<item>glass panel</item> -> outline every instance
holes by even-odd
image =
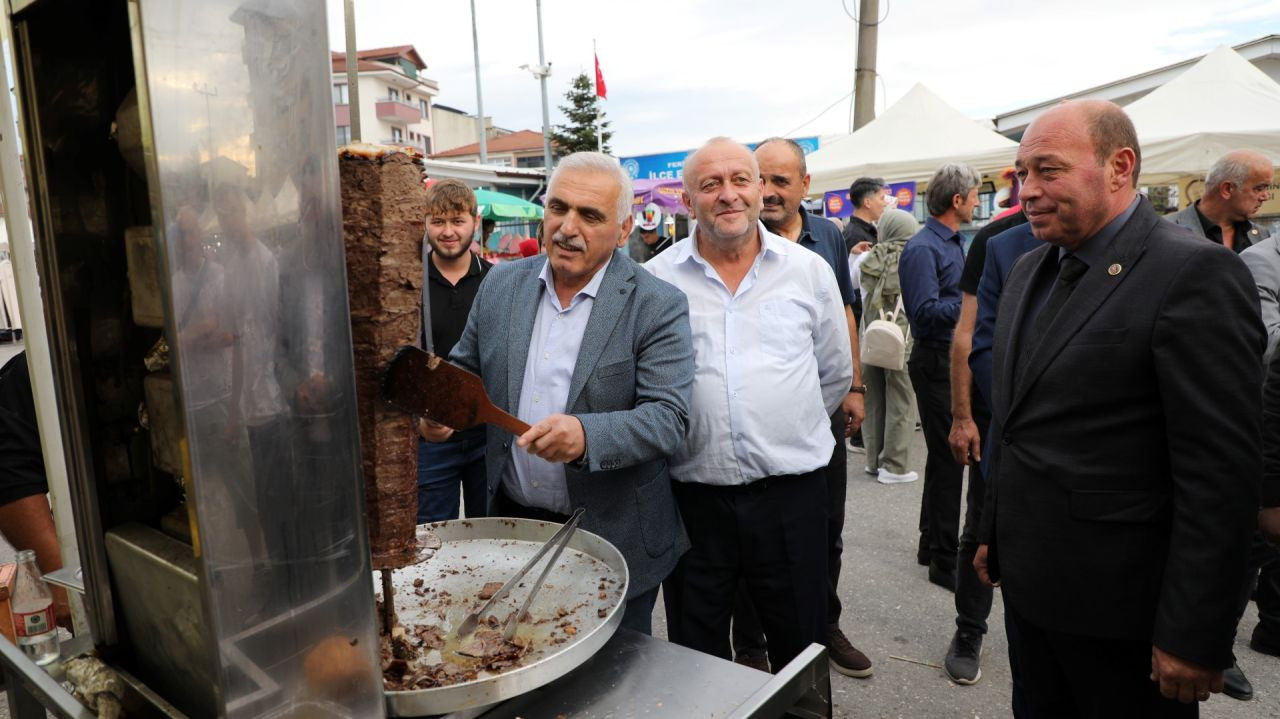
[[[329,714],[374,718],[383,715],[361,471],[339,201],[332,90],[324,0],[139,0],[141,41],[158,184],[152,187],[153,208],[172,287],[166,325],[184,407],[206,596],[220,667],[221,696],[228,717],[259,716],[324,702]]]

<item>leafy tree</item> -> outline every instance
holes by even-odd
[[[554,126],[551,135],[557,155],[566,155],[580,151],[597,151],[597,141],[596,122],[599,99],[596,95],[593,80],[584,72],[573,79],[570,88],[565,95],[567,105],[560,105],[559,109],[568,121],[564,124]],[[602,119],[600,126],[602,131],[603,151],[607,153],[611,151],[609,142],[613,133],[608,131],[609,122]]]

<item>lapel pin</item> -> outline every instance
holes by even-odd
[[[1108,270],[1108,274],[1112,276],[1118,275],[1122,270],[1122,266],[1117,263],[1109,266]]]

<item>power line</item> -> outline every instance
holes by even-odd
[[[803,123],[792,130],[782,135],[784,138],[792,135],[801,129],[814,122],[846,99],[852,96],[854,92],[850,92],[842,96],[811,119]]]

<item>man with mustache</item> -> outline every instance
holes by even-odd
[[[434,182],[426,191],[427,205],[423,295],[423,347],[446,358],[461,336],[480,285],[492,266],[470,250],[480,220],[475,193],[456,178]],[[453,434],[447,441],[439,443],[420,441],[418,459],[418,523],[458,519],[460,487],[467,517],[485,517],[488,499],[485,478],[485,431],[481,426]]]
[[[1197,703],[1222,690],[1222,671],[1232,665],[1232,646],[1250,536],[1257,525],[1263,334],[1253,281],[1243,263],[1227,248],[1191,236],[1159,218],[1137,189],[1141,163],[1136,132],[1124,110],[1106,101],[1071,101],[1053,107],[1030,124],[1019,145],[1016,166],[1023,183],[1021,198],[1032,232],[1046,244],[1025,254],[1015,263],[1001,294],[994,341],[990,473],[975,569],[983,580],[1001,582],[1011,662],[1028,717],[1196,717]]]
[[[669,637],[673,642],[730,659],[730,617],[739,583],[744,583],[767,639],[770,666],[779,670],[811,643],[827,644],[827,467],[835,444],[829,420],[849,392],[853,369],[845,310],[832,269],[817,255],[773,234],[759,221],[763,186],[756,158],[742,144],[718,137],[690,155],[684,166],[684,201],[697,218],[693,233],[644,266],[678,287],[688,296],[696,355],[688,438],[671,460],[676,497],[693,545],[664,585]]]
[[[550,179],[544,223],[546,253],[497,266],[482,283],[461,337],[449,359],[482,377],[490,400],[533,426],[519,438],[498,427],[487,426],[486,467],[490,514],[562,522],[578,507],[586,508],[580,526],[609,540],[624,554],[631,575],[622,626],[648,634],[659,585],[689,544],[675,504],[666,459],[684,442],[693,372],[693,354],[685,295],[641,269],[623,250],[631,227],[631,180],[615,159],[601,153],[582,152],[560,159]],[[418,429],[428,441],[444,441],[452,431],[422,420]]]
[[[849,256],[839,229],[832,223],[803,211],[802,202],[808,191],[809,181],[803,149],[794,141],[783,138],[770,138],[760,143],[754,152],[764,184],[760,218],[766,228],[780,236],[816,253],[831,267],[839,287],[849,332],[854,376],[853,385],[837,410],[831,416],[831,430],[836,444],[825,472],[828,516],[828,572],[827,625],[829,654],[836,671],[858,678],[870,676],[872,669],[870,660],[850,642],[839,626],[841,607],[837,587],[840,574],[847,481],[847,457],[844,442],[861,424],[864,414],[865,387],[861,380],[857,329],[853,309],[856,300],[849,272]],[[766,668],[764,636],[750,603],[742,592],[734,612],[733,629],[735,661],[760,668]]]

